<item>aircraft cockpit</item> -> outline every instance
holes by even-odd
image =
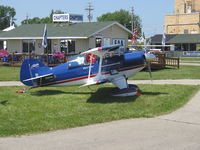
[[[70,68],[74,68],[88,65],[93,64],[98,60],[97,56],[93,54],[89,53],[87,54],[81,54],[73,56],[68,59],[68,67]]]

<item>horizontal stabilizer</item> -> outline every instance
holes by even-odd
[[[24,80],[22,81],[24,82],[33,80],[45,77],[52,76],[54,74],[48,74],[46,75],[38,76]]]

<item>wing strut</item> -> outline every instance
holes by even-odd
[[[88,78],[87,82],[89,83],[90,82],[90,78],[91,74],[92,64],[93,54],[90,55],[89,67]]]

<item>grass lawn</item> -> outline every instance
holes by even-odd
[[[111,97],[110,94],[113,89],[111,85],[100,85],[91,87],[92,91],[88,88],[68,87],[50,87],[33,89],[24,94],[18,94],[14,92],[21,89],[24,87],[0,87],[0,136],[6,136],[27,134],[44,132],[49,131],[93,124],[123,119],[143,117],[151,117],[168,113],[174,111],[182,106],[196,93],[200,86],[167,85],[138,85],[142,91],[143,95],[132,97]]]
[[[200,57],[180,57],[180,60],[183,61],[200,61]]]
[[[180,69],[173,68],[169,68],[161,70],[156,70],[152,71],[153,78],[154,80],[165,79],[200,79],[200,67],[198,66],[181,66]],[[0,81],[19,81],[20,72],[20,68],[18,67],[4,67],[0,66]],[[143,79],[145,80],[148,80],[149,78],[148,72],[144,71],[142,71],[135,76],[128,79],[140,80]]]
[[[170,68],[170,67],[165,69],[159,70],[152,70],[152,72],[153,80],[168,79],[200,79],[200,67],[198,66],[182,66],[178,69],[174,68]],[[141,72],[136,75],[136,76],[129,78],[129,80],[149,80],[149,73],[145,71],[141,71]]]
[[[200,63],[200,57],[180,57],[180,62],[183,63]]]
[[[200,61],[181,61],[181,63],[199,63],[200,65]]]
[[[20,79],[20,67],[12,67],[4,66],[0,66],[0,81],[19,81]]]

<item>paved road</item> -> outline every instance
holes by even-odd
[[[92,125],[88,126],[52,132],[27,136],[15,137],[0,138],[0,150],[58,150],[126,150],[148,150],[146,149],[155,150],[181,150],[186,149],[199,150],[200,148],[200,90],[187,105],[182,108],[170,114],[153,118],[147,118],[124,120],[101,124]],[[187,80],[189,84],[190,81]]]

